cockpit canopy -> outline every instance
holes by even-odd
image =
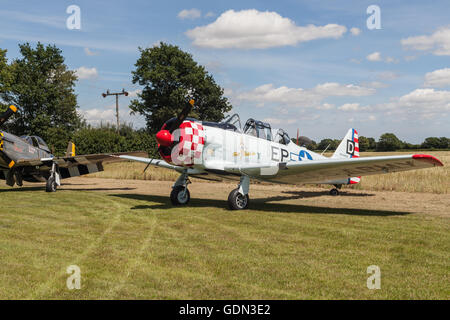
[[[240,119],[238,114],[234,114],[229,116],[222,121],[221,124],[230,124],[234,127],[241,131],[245,134],[251,135],[259,138],[287,145],[291,142],[291,140],[287,133],[283,129],[273,130],[270,125],[270,124],[250,118],[245,124],[242,130],[241,125]]]
[[[39,148],[50,153],[50,149],[49,148],[43,139],[38,136],[33,136],[23,135],[25,136],[21,136],[21,138],[31,145],[35,147]]]

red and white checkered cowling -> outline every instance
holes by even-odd
[[[202,162],[202,154],[205,141],[205,132],[203,127],[200,123],[186,120],[182,123],[178,129],[174,131],[174,141],[180,141],[173,148],[171,154],[171,159],[174,164],[184,166],[191,166],[194,164],[198,164]]]

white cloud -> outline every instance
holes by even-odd
[[[369,61],[375,62],[376,61],[380,61],[382,60],[380,52],[374,52],[370,54],[365,58]]]
[[[98,55],[98,52],[91,51],[87,46],[86,48],[85,46],[84,51],[87,56],[94,56]]]
[[[367,110],[370,108],[366,106],[360,106],[360,104],[358,103],[346,103],[339,107],[338,106],[338,110],[347,111],[356,111]]]
[[[334,108],[335,106],[333,104],[326,103],[316,106],[316,109],[321,110],[330,110]]]
[[[281,16],[277,13],[268,11],[262,12],[254,9],[238,11],[229,10],[221,14],[215,21],[208,25],[197,27],[186,32],[187,36],[193,40],[193,44],[200,47],[217,48],[262,49],[281,46],[294,45],[299,43],[324,38],[340,38],[348,29],[344,26],[333,24],[328,24],[324,26],[306,25],[308,26],[298,26],[291,20]]]
[[[313,89],[318,93],[324,96],[365,96],[370,95],[375,93],[375,90],[372,88],[368,88],[355,85],[352,84],[344,85],[337,83],[326,83],[320,84]]]
[[[318,109],[330,109],[334,106],[327,104],[320,105],[321,101],[327,97],[332,96],[365,96],[375,94],[375,89],[363,87],[351,84],[347,85],[336,83],[324,83],[310,89],[296,88],[291,88],[283,86],[277,88],[272,84],[266,84],[249,91],[241,93],[235,97],[239,100],[243,100],[255,102],[259,106],[263,106],[267,103],[274,103],[289,106],[297,106],[310,107],[314,106]]]
[[[398,78],[400,76],[396,73],[391,71],[382,71],[384,72],[380,72],[377,74],[377,78],[381,80],[394,80]]]
[[[450,68],[446,68],[442,69],[436,70],[432,72],[426,73],[424,86],[431,87],[441,87],[450,86]]]
[[[86,68],[88,67],[81,66],[81,67],[75,70],[76,74],[79,79],[92,79],[97,78],[98,74],[98,73],[95,67],[91,68]]]
[[[373,81],[369,82],[362,82],[361,85],[365,87],[374,88],[384,88],[389,87],[389,85],[385,83],[378,81]]]
[[[377,119],[375,115],[369,115],[368,120],[373,121],[375,121]]]
[[[185,9],[179,12],[177,16],[181,19],[196,19],[201,17],[201,11],[198,9],[193,8],[191,9]]]
[[[278,103],[288,105],[307,105],[316,104],[320,102],[321,98],[318,94],[311,91],[305,90],[301,88],[290,88],[283,86],[276,88],[271,84],[265,84],[254,89],[250,91],[242,93],[237,96],[238,99],[243,100],[251,101],[260,103],[260,106],[263,106],[265,102]]]
[[[207,18],[215,17],[217,15],[215,13],[210,11],[211,12],[206,13],[205,16]]]
[[[398,103],[399,107],[405,107],[417,109],[424,109],[438,111],[443,111],[450,110],[450,91],[441,91],[433,89],[417,89],[399,98]]]
[[[112,110],[114,109],[108,109],[104,110],[95,108],[93,109],[85,110],[81,110],[82,115],[83,115],[87,122],[91,123],[92,124],[96,124],[102,122],[111,122],[115,121],[115,111]]]
[[[128,92],[128,96],[131,97],[137,97],[137,94],[139,94],[143,91],[140,89],[135,89],[137,90],[129,91]]]
[[[362,31],[358,28],[354,27],[350,29],[351,34],[355,36],[358,36],[361,32]]]
[[[440,117],[444,117],[449,110],[450,112],[450,91],[442,91],[428,88],[426,89],[417,89],[401,97],[392,99],[391,102],[377,105],[376,109],[385,112],[387,116],[396,119],[405,119],[409,117],[428,119],[439,116]]]
[[[431,51],[435,55],[450,55],[450,27],[444,27],[439,29],[430,35],[426,35],[411,37],[406,38],[401,40],[401,43],[405,48],[410,49],[422,51]]]
[[[116,124],[116,117],[115,104],[105,106],[102,108],[81,109],[80,111],[85,120],[90,124],[95,125],[105,124],[108,123],[114,125]],[[136,128],[145,126],[145,122],[143,117],[139,115],[130,115],[129,109],[123,105],[119,107],[119,117],[120,123],[124,123],[131,124]]]
[[[398,60],[392,57],[386,57],[385,60],[386,63],[398,63]]]

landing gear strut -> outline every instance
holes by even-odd
[[[189,202],[190,198],[190,194],[187,186],[190,182],[191,183],[188,177],[188,175],[186,171],[184,171],[173,185],[172,190],[170,196],[171,201],[173,205],[185,205]]]
[[[50,175],[46,183],[46,192],[56,192],[57,188],[57,186],[60,186],[60,178],[59,169],[58,167],[54,162],[50,171]]]
[[[339,195],[339,189],[343,186],[339,185],[334,185],[336,188],[331,189],[329,193],[331,194],[329,195],[335,196]]]
[[[249,198],[248,194],[249,190],[249,186],[250,180],[248,176],[242,175],[244,176],[241,176],[240,182],[237,189],[232,190],[229,195],[228,200],[228,205],[231,210],[240,210],[248,208],[249,202]]]

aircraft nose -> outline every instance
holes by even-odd
[[[158,143],[162,146],[168,147],[172,145],[173,139],[171,133],[167,130],[160,130],[156,135],[156,139]]]

